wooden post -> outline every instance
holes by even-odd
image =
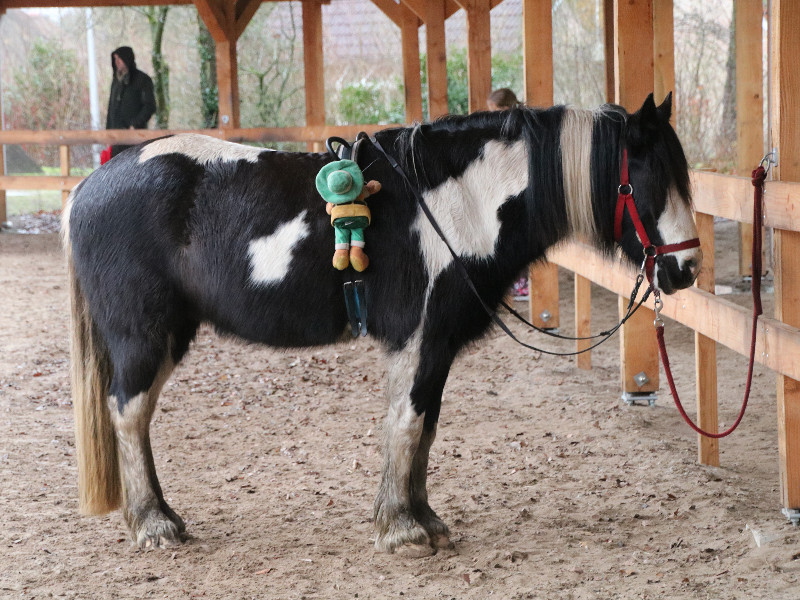
[[[405,115],[407,123],[423,120],[423,114],[419,49],[419,20],[413,12],[406,8],[405,13],[402,17],[401,32],[405,102]]]
[[[800,182],[800,67],[797,62],[800,51],[800,4],[794,0],[773,0],[771,20],[771,72],[770,76],[771,132],[772,145],[778,149],[778,165],[772,172],[776,179]],[[800,382],[780,375],[777,384],[777,399],[782,501],[786,509],[800,509]],[[776,229],[774,238],[775,256],[775,317],[791,326],[800,327],[800,233]]]
[[[654,98],[657,104],[663,100],[668,93],[675,90],[674,50],[674,31],[673,0],[653,0],[654,60]],[[673,112],[672,122],[675,117]],[[677,105],[673,101],[673,106]]]
[[[8,221],[6,197],[6,190],[0,190],[0,228],[2,228],[2,224]],[[0,144],[0,176],[5,175],[5,145]]]
[[[325,125],[324,84],[324,74],[322,28],[322,10],[321,3],[316,1],[307,1],[302,3],[302,16],[305,77],[306,127],[321,126]],[[321,142],[308,143],[309,151],[321,151],[323,146]]]
[[[553,61],[551,4],[549,0],[523,0],[523,41],[525,101],[528,106],[549,107],[553,102]],[[539,263],[529,268],[529,305],[530,319],[537,327],[558,328],[560,323],[559,310],[558,267],[551,263]],[[550,315],[546,322],[541,316]]]
[[[490,0],[456,0],[467,11],[468,96],[469,111],[473,112],[486,109],[486,102],[491,90],[491,36],[490,15],[491,5]]]
[[[215,41],[219,106],[219,127],[225,129],[240,128],[240,109],[239,102],[237,40],[260,5],[260,0],[240,0],[236,3],[225,0],[194,0],[197,11]]]
[[[615,99],[615,44],[614,21],[614,0],[604,0],[604,45],[605,63],[606,85],[605,89],[606,93],[606,102],[613,102]]]
[[[427,70],[429,117],[432,120],[438,117],[448,114],[447,74],[445,34],[445,0],[428,0],[425,4],[426,46],[427,54]]]
[[[734,3],[735,33],[737,148],[737,168],[740,175],[748,176],[761,159],[764,153],[763,125],[762,68],[762,17],[763,6],[761,0],[739,0]],[[739,223],[739,274],[743,276],[751,276],[752,243],[753,226],[748,223]]]
[[[615,65],[615,101],[631,112],[637,110],[651,91],[654,82],[653,11],[652,0],[614,0]],[[654,311],[642,307],[623,325],[620,338],[622,391],[627,394],[655,392],[659,386],[659,364],[657,344],[653,325]],[[628,299],[619,297],[619,311],[620,319],[625,313]]]
[[[60,167],[60,174],[64,177],[69,177],[71,173],[71,167],[70,146],[66,145],[59,145]],[[65,208],[70,189],[62,189],[62,209]]]
[[[716,341],[695,331],[695,355],[697,414],[697,425],[703,430],[716,433],[718,429],[718,415]],[[696,212],[696,223],[703,253],[703,262],[701,271],[695,283],[697,287],[713,294],[715,290],[714,255],[714,216]],[[698,460],[701,464],[719,466],[719,440],[698,435]]]
[[[586,337],[591,335],[591,281],[575,273],[574,278],[575,324],[575,337]],[[578,368],[589,370],[591,369],[591,350],[577,355],[577,364]],[[591,345],[591,340],[577,340],[576,345],[576,351],[581,351],[587,348]]]

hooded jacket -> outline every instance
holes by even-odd
[[[111,53],[112,72],[114,73],[111,88],[106,124],[106,129],[127,129],[132,126],[137,129],[144,129],[156,109],[152,80],[148,75],[137,69],[133,49],[124,45]],[[121,58],[128,68],[128,73],[122,81],[117,78],[114,63],[114,53]]]

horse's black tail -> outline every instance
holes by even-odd
[[[83,514],[94,515],[103,514],[117,509],[121,504],[122,489],[117,454],[117,441],[107,402],[113,368],[106,345],[90,315],[87,303],[74,269],[70,231],[70,215],[75,190],[68,199],[62,217],[62,238],[67,261],[71,306],[71,378],[75,425],[80,510]]]

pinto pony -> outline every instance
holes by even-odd
[[[330,266],[331,227],[314,183],[316,173],[333,158],[329,155],[275,152],[192,134],[178,134],[130,148],[90,175],[71,194],[62,223],[71,284],[72,318],[72,374],[81,512],[98,515],[121,507],[134,539],[141,547],[164,546],[181,541],[185,523],[166,503],[156,474],[148,428],[160,390],[189,347],[201,322],[211,323],[221,332],[278,347],[316,346],[342,340],[348,324],[341,274]],[[374,505],[378,550],[425,554],[450,544],[448,528],[428,504],[426,475],[429,451],[435,438],[443,391],[451,364],[463,346],[485,334],[492,321],[462,275],[452,254],[422,210],[413,192],[421,195],[485,304],[496,308],[519,272],[560,241],[578,237],[610,255],[619,249],[633,264],[643,263],[643,249],[627,212],[616,242],[614,224],[622,154],[626,149],[636,206],[647,234],[654,244],[674,244],[695,236],[686,159],[670,123],[671,96],[657,107],[651,95],[634,115],[613,104],[590,110],[561,106],[544,110],[527,108],[439,119],[432,123],[379,131],[357,157],[365,175],[384,184],[368,231],[371,267],[361,275],[368,289],[368,329],[385,348],[388,360],[388,398],[382,479]],[[667,293],[691,285],[700,268],[701,250],[692,248],[656,257],[653,284]],[[395,158],[409,180],[393,169],[380,147]]]

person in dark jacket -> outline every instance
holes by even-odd
[[[146,129],[148,121],[154,113],[156,108],[152,79],[145,73],[137,69],[133,49],[127,46],[117,48],[112,53],[111,58],[113,74],[106,124],[106,129]],[[111,158],[128,147],[128,145],[111,145]]]

